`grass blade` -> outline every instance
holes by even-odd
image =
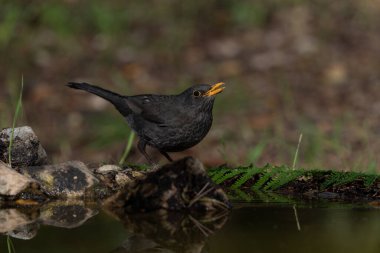
[[[298,156],[298,154],[300,146],[302,139],[302,135],[303,137],[302,132],[299,137],[297,148],[294,156],[292,169],[294,170],[297,162]]]
[[[132,131],[131,131],[128,137],[128,139],[126,147],[124,150],[123,154],[119,162],[120,167],[121,166],[125,163],[126,159],[128,156],[132,147],[133,142],[135,135],[136,134]]]
[[[14,135],[14,131],[18,117],[22,108],[22,99],[24,83],[23,81],[23,77],[22,75],[21,83],[21,87],[18,100],[17,103],[15,112],[12,125],[11,135],[9,144],[8,149],[8,162],[10,166],[11,167],[12,167],[11,160],[12,157],[11,157]]]
[[[8,253],[14,253],[16,252],[15,249],[14,245],[9,235],[7,237],[7,243]]]

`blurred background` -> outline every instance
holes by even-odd
[[[242,165],[252,163],[262,165],[267,163],[292,165],[300,134],[304,135],[299,150],[297,166],[312,168],[332,168],[344,170],[379,171],[380,131],[380,2],[371,0],[321,0],[317,1],[295,0],[238,0],[179,1],[169,0],[131,1],[82,1],[78,0],[48,1],[0,0],[0,128],[11,126],[23,75],[24,82],[23,111],[17,125],[31,125],[54,163],[76,158],[89,163],[117,162],[122,154],[130,131],[123,119],[112,106],[97,97],[65,87],[67,81],[85,81],[125,94],[156,93],[167,94],[176,93],[196,83],[226,82],[227,88],[216,98],[213,127],[207,137],[195,147],[185,152],[173,154],[174,159],[193,154],[210,166],[223,164]],[[128,158],[129,163],[146,163],[134,146]],[[158,159],[164,160],[153,150],[147,150]]]

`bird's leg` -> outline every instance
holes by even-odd
[[[169,154],[164,151],[160,150],[159,151],[160,153],[167,158],[168,161],[173,162],[173,160],[169,155]]]
[[[147,143],[145,141],[140,139],[138,142],[138,148],[140,152],[141,152],[151,165],[156,165],[150,157],[146,152],[145,150],[146,146]]]

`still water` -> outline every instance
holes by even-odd
[[[87,207],[83,210],[77,207],[71,207],[60,214],[52,209],[47,212],[39,211],[38,215],[50,216],[44,219],[38,218],[39,222],[26,223],[9,233],[17,253],[26,252],[30,253],[91,252],[112,252],[116,253],[131,252],[222,252],[321,252],[348,253],[352,252],[369,253],[380,253],[380,209],[364,205],[341,204],[335,203],[325,204],[317,203],[298,205],[279,203],[235,203],[234,208],[229,214],[206,217],[199,217],[187,214],[166,213],[138,216],[116,215],[109,212],[93,210]],[[8,210],[0,210],[0,231],[5,232],[8,220],[16,215]],[[2,234],[0,238],[0,252],[7,252],[6,235]],[[28,217],[35,214],[28,213],[26,216],[31,220],[35,218]],[[73,220],[77,218],[81,218],[79,222]]]

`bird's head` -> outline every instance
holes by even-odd
[[[211,106],[211,108],[215,98],[215,96],[223,91],[225,87],[223,82],[220,82],[213,85],[205,84],[203,84],[195,85],[189,88],[182,93],[181,96],[185,97],[186,103],[190,105],[198,107],[199,106],[203,107],[206,106]]]

